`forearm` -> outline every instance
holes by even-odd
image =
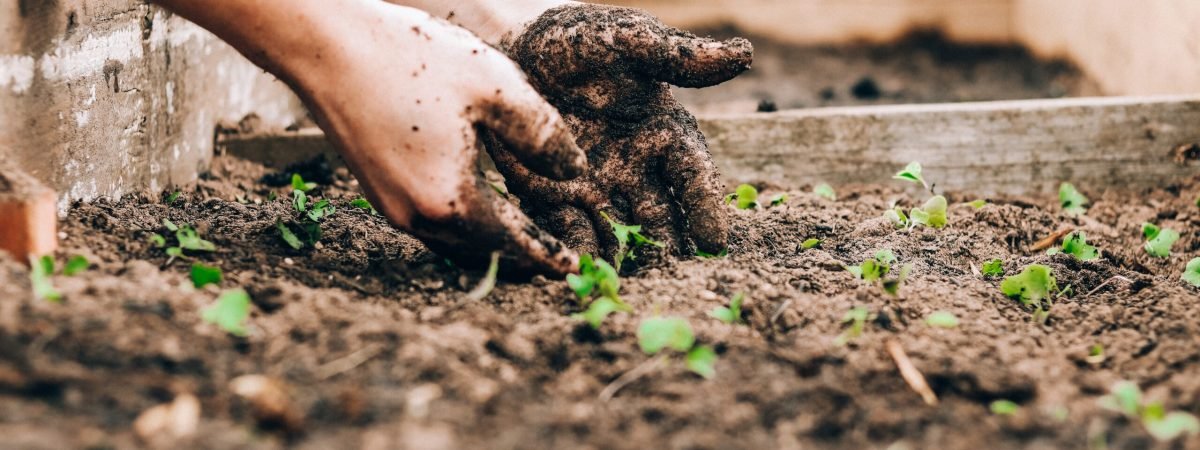
[[[571,2],[567,0],[386,0],[391,3],[421,9],[436,17],[442,18],[473,32],[488,43],[495,45],[508,33],[518,31],[523,25],[533,21],[548,9]]]

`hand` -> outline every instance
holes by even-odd
[[[504,269],[560,275],[576,270],[577,255],[537,228],[516,206],[501,198],[478,176],[477,159],[480,144],[476,130],[486,130],[500,138],[511,151],[511,164],[550,180],[566,180],[586,171],[586,159],[560,115],[527,84],[522,73],[507,57],[464,30],[413,9],[372,2],[358,2],[352,11],[340,11],[334,17],[338,41],[315,59],[323,61],[317,66],[282,70],[308,104],[364,188],[369,199],[394,225],[412,233],[436,252],[466,266],[485,264],[493,250],[502,252]]]
[[[523,201],[523,207],[537,222],[579,251],[604,254],[612,260],[618,245],[602,212],[623,223],[642,225],[644,234],[665,244],[663,251],[689,257],[696,249],[715,254],[726,248],[729,229],[727,210],[722,201],[724,186],[693,116],[674,99],[667,83],[683,87],[707,87],[726,81],[749,69],[753,52],[751,44],[742,38],[720,43],[668,27],[637,9],[572,3],[548,10],[522,32],[504,39],[501,46],[527,73],[533,86],[561,110],[588,156],[591,170],[580,178],[565,182],[542,176],[520,165],[519,151],[495,141],[488,146],[511,191]]]

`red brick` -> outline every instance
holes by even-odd
[[[0,166],[0,250],[9,252],[18,260],[27,262],[30,255],[44,255],[53,252],[57,247],[57,217],[55,193],[32,177],[16,169]]]

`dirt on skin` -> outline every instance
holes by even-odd
[[[936,32],[916,31],[897,42],[888,44],[792,45],[752,35],[730,28],[703,31],[697,34],[721,38],[744,35],[755,45],[754,67],[736,79],[710,89],[675,89],[675,95],[691,111],[697,114],[748,113],[760,110],[912,103],[934,103],[1072,97],[1102,95],[1099,86],[1069,61],[1037,59],[1024,47],[1012,45],[969,45],[953,43]]]
[[[943,230],[897,230],[881,215],[892,200],[908,206],[923,201],[895,186],[838,186],[838,201],[822,200],[805,187],[760,186],[766,195],[789,192],[786,206],[731,212],[732,240],[728,258],[666,262],[623,277],[622,295],[638,312],[611,316],[598,331],[569,317],[580,309],[564,281],[500,282],[482,302],[463,301],[482,275],[453,268],[369,212],[349,206],[357,186],[343,170],[334,173],[311,195],[331,199],[339,209],[327,222],[320,247],[294,251],[275,232],[274,222],[292,217],[287,190],[258,183],[265,170],[248,162],[220,159],[212,176],[170,205],[146,197],[74,206],[65,222],[59,260],[81,253],[94,263],[83,275],[53,277],[63,303],[33,299],[27,269],[7,258],[0,268],[0,448],[381,448],[1086,448],[1104,440],[1112,448],[1144,448],[1156,445],[1140,424],[1099,408],[1096,401],[1119,379],[1134,380],[1169,409],[1200,413],[1200,291],[1179,281],[1185,263],[1200,254],[1200,177],[1147,192],[1106,191],[1104,186],[1079,186],[1095,202],[1086,217],[1072,220],[1060,212],[1055,198],[994,198],[980,211],[960,203],[975,197],[951,192],[950,226]],[[641,320],[657,314],[687,318],[701,342],[720,353],[715,379],[705,380],[685,370],[678,354],[659,367],[637,348],[636,330]],[[990,258],[1002,258],[1009,275],[1032,263],[1048,264],[1071,294],[1056,301],[1045,324],[1031,323],[1031,313],[973,270]],[[194,225],[218,250],[190,259],[223,268],[227,279],[218,287],[192,288],[188,262],[174,261],[147,241],[165,219]],[[189,394],[199,399],[197,432],[176,441],[162,429],[145,444],[131,426],[143,411]],[[852,277],[841,266],[860,262],[882,248],[915,267],[897,298]],[[292,417],[256,423],[254,405],[233,394],[230,381],[248,373],[270,376],[288,394],[280,409]],[[254,297],[247,338],[232,337],[200,317],[222,290],[240,287]],[[1063,226],[1078,226],[1104,252],[1092,263],[1025,249]],[[904,383],[884,346],[887,341],[899,342],[941,401],[930,407]],[[1150,258],[1141,248],[1140,225],[1148,220],[1182,232],[1170,259]],[[876,315],[860,338],[838,347],[844,313],[861,305]],[[747,294],[746,325],[725,325],[705,315],[739,292]],[[962,322],[954,329],[932,329],[924,320],[933,311],[950,311]],[[652,367],[604,402],[599,393],[625,373]],[[1012,417],[992,415],[988,405],[999,398],[1022,405]],[[1174,448],[1200,448],[1200,436],[1174,442]],[[1104,347],[1103,362],[1086,361],[1096,343]],[[822,238],[821,247],[803,251],[801,241]]]

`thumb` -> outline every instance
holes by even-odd
[[[638,62],[644,72],[657,80],[681,87],[692,88],[708,87],[728,81],[749,69],[753,60],[753,45],[745,38],[735,38],[725,41],[698,37],[688,32],[663,25],[655,19],[640,23],[641,27],[634,27],[623,29],[619,36],[624,41],[621,46],[627,52],[626,57]]]
[[[567,124],[557,110],[544,100],[535,90],[522,80],[517,83],[509,83],[508,89],[497,89],[494,95],[483,100],[477,120],[504,142],[521,163],[534,172],[556,180],[564,180],[576,178],[587,171],[587,156],[578,146]]]

